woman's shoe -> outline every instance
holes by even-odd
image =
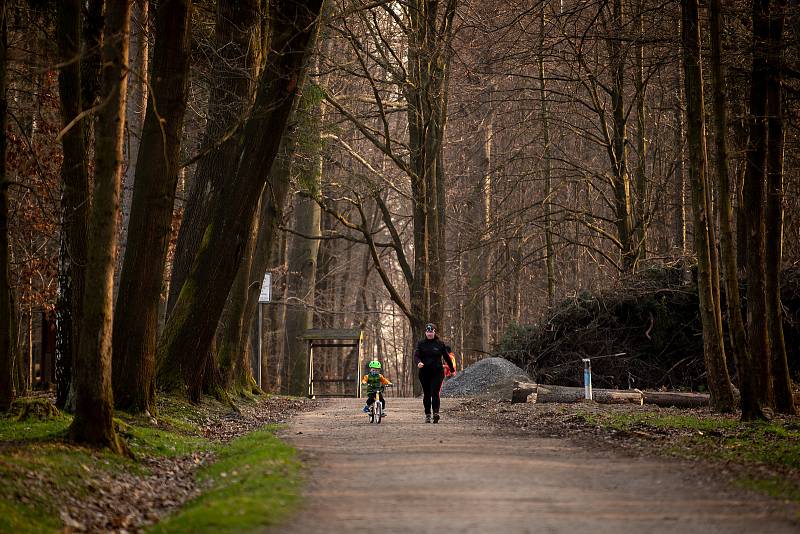
[[[433,423],[436,424],[439,422],[440,417],[438,413],[434,413],[436,414],[433,414]]]
[[[431,423],[431,416],[428,414],[426,414],[425,417],[425,423]]]

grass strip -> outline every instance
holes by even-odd
[[[217,449],[217,462],[200,469],[199,480],[208,486],[201,496],[188,503],[176,514],[151,527],[148,531],[156,533],[252,532],[276,523],[287,515],[299,498],[301,467],[295,450],[274,436],[275,427],[268,427],[239,438]]]
[[[717,460],[754,468],[766,467],[772,474],[758,472],[740,479],[738,485],[778,498],[800,502],[800,485],[797,481],[800,477],[800,426],[796,419],[776,419],[772,421],[742,422],[734,418],[714,415],[668,414],[653,412],[623,413],[587,413],[575,414],[589,425],[625,432],[639,431],[654,432],[666,437],[663,450],[667,454],[684,458]]]

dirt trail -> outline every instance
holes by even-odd
[[[281,436],[296,446],[309,466],[309,479],[300,513],[274,532],[288,533],[397,532],[434,533],[554,533],[591,532],[595,534],[628,532],[667,533],[799,533],[800,525],[787,519],[787,511],[774,501],[723,488],[692,471],[688,464],[657,459],[632,458],[581,448],[567,440],[498,435],[471,422],[448,418],[446,408],[458,401],[443,399],[443,419],[439,425],[424,424],[419,399],[389,399],[389,416],[379,425],[369,425],[356,399],[334,399],[322,401],[318,409],[298,415]],[[382,497],[378,506],[374,496]]]

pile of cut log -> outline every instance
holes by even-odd
[[[698,393],[641,391],[637,389],[629,390],[594,389],[592,395],[592,401],[603,404],[648,404],[666,407],[691,408],[709,406],[709,395]],[[512,403],[573,403],[586,401],[584,388],[547,385],[527,382],[515,382],[512,397]]]

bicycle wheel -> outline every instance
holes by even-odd
[[[381,401],[376,399],[376,402],[372,405],[375,406],[375,423],[380,424],[382,417],[383,414],[382,403]]]

